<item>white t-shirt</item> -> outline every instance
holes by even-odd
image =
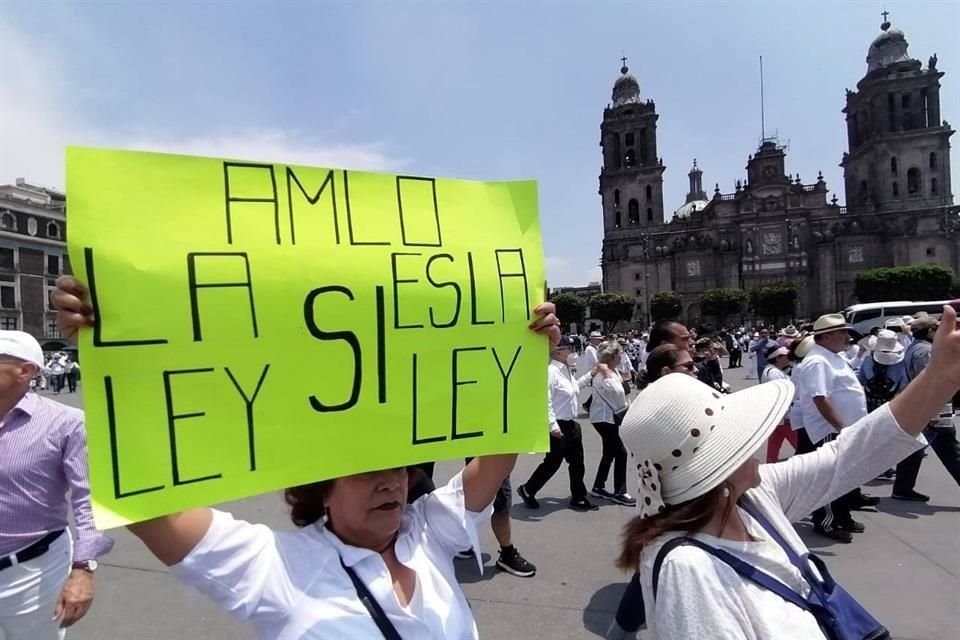
[[[657,597],[653,597],[652,568],[661,546],[679,534],[669,533],[658,538],[643,550],[640,571],[650,635],[658,640],[687,640],[705,638],[748,640],[821,640],[825,637],[812,615],[741,576],[727,564],[697,548],[682,545],[668,554],[661,567]],[[808,454],[794,456],[784,462],[760,465],[761,485],[745,494],[800,556],[809,551],[790,523],[875,477],[884,470],[923,446],[922,439],[912,438],[899,427],[886,404],[869,416],[842,431],[837,439]],[[693,537],[709,545],[724,549],[759,568],[805,596],[809,589],[785,553],[750,516],[741,510],[749,532],[756,542],[739,542],[696,533]],[[875,615],[893,617],[895,613],[874,611]]]
[[[215,511],[211,526],[199,544],[171,572],[182,582],[195,587],[240,620],[253,622],[259,638],[275,640],[323,640],[335,638],[379,638],[381,634],[340,563],[340,557],[367,586],[404,640],[475,640],[478,636],[472,613],[455,576],[453,557],[459,551],[473,547],[479,561],[480,553],[476,525],[491,516],[491,506],[478,514],[465,509],[461,474],[456,475],[450,482],[407,507],[395,545],[396,559],[417,573],[416,593],[407,607],[399,605],[388,569],[378,552],[347,545],[321,524],[282,532],[234,519],[229,513]]]
[[[784,380],[789,379],[789,376],[773,364],[768,364],[763,371],[761,378],[761,382],[769,382],[773,380]]]
[[[843,356],[834,353],[818,345],[814,345],[795,371],[794,376],[795,382],[802,386],[802,398],[800,406],[803,424],[812,443],[817,443],[837,431],[824,418],[813,402],[813,398],[826,397],[833,406],[839,420],[845,425],[850,425],[867,414],[865,392],[853,369]]]

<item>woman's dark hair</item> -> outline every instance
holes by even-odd
[[[678,365],[680,359],[683,354],[689,352],[672,344],[662,344],[651,351],[647,359],[644,372],[641,374],[638,386],[641,390],[661,377],[661,372],[664,367],[672,368]]]
[[[712,519],[717,509],[724,509],[720,527],[722,532],[735,505],[729,498],[733,490],[729,483],[725,482],[705,494],[683,503],[666,507],[661,513],[645,518],[636,516],[624,527],[621,553],[616,562],[616,566],[625,571],[634,571],[638,569],[643,548],[657,538],[668,532],[696,533],[703,529]],[[729,493],[724,495],[725,488]]]
[[[661,345],[669,342],[673,339],[674,329],[679,323],[672,320],[661,320],[654,324],[650,332],[646,351],[651,353],[656,348]]]
[[[794,339],[788,347],[788,359],[793,363],[800,362],[803,358],[798,357],[796,353],[797,349],[800,345],[802,343],[802,339]]]
[[[299,527],[305,527],[318,521],[324,516],[325,510],[324,500],[329,492],[334,480],[327,480],[318,482],[284,489],[284,500],[291,507],[290,516],[293,523]]]

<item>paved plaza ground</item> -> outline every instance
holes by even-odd
[[[461,561],[460,576],[476,616],[482,638],[511,640],[601,638],[617,605],[628,578],[612,567],[621,529],[634,510],[606,503],[596,512],[578,513],[565,508],[568,495],[566,470],[562,470],[540,493],[541,510],[531,512],[515,496],[513,534],[516,547],[539,568],[536,578],[520,579],[495,570],[496,544],[488,528],[482,533],[486,570],[481,576],[472,562]],[[876,512],[860,512],[857,516],[868,529],[849,545],[835,544],[812,533],[808,524],[798,525],[808,544],[825,558],[835,576],[901,640],[946,640],[960,637],[960,491],[932,454],[924,463],[917,488],[933,497],[928,505],[889,500],[890,483],[876,483],[865,491],[885,498]],[[253,637],[251,630],[230,619],[195,592],[180,586],[129,532],[115,530],[116,546],[97,573],[97,598],[89,615],[68,633],[69,640],[240,640]],[[223,505],[239,517],[277,527],[289,527],[280,496],[272,494]],[[600,440],[588,422],[582,420],[589,483],[600,456]],[[540,455],[521,456],[513,476],[515,486],[525,480],[541,459]],[[743,368],[726,372],[736,390],[754,382],[743,380]],[[438,465],[438,481],[446,479],[459,468],[455,463]],[[64,394],[56,398],[77,407],[82,404],[78,394]]]

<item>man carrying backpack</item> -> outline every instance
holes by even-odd
[[[893,399],[909,382],[904,358],[905,352],[903,345],[899,342],[895,333],[889,330],[881,330],[878,334],[874,349],[863,360],[858,373],[858,377],[865,390],[868,411],[870,412]]]

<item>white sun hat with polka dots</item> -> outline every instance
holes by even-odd
[[[795,386],[788,380],[775,380],[724,396],[693,377],[675,372],[652,383],[632,402],[621,425],[620,434],[625,445],[634,455],[640,477],[638,493],[638,509],[642,517],[654,516],[668,505],[677,505],[703,495],[722,483],[760,448],[783,418],[793,399]]]

